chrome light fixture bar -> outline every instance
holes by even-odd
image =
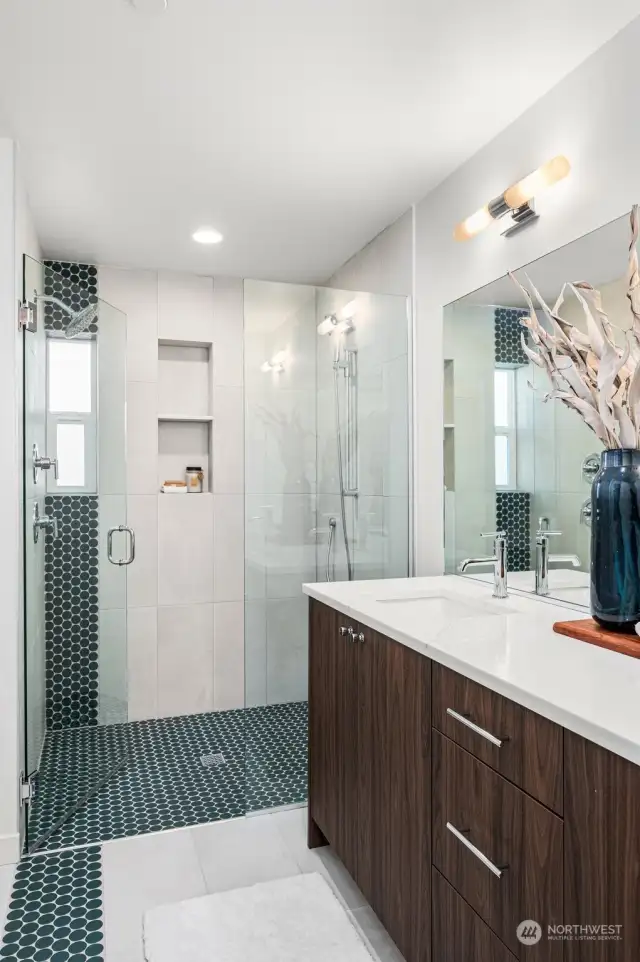
[[[503,236],[509,236],[536,220],[539,215],[535,212],[534,197],[543,190],[568,176],[571,168],[567,158],[560,155],[555,157],[490,201],[485,206],[457,225],[454,231],[454,238],[458,241],[467,240],[479,233],[494,221],[508,217],[505,228],[501,232]]]

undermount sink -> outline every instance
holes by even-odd
[[[402,606],[412,610],[410,612],[449,621],[466,618],[493,615],[515,614],[515,610],[507,606],[503,600],[489,598],[481,601],[477,601],[452,593],[422,593],[406,594],[375,599],[381,604]]]

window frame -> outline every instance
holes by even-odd
[[[494,481],[496,490],[500,491],[517,490],[517,411],[516,388],[516,376],[517,366],[502,364],[496,364],[494,368],[493,389],[494,456]],[[497,372],[506,372],[508,376],[507,425],[497,425],[495,415],[495,376]],[[495,437],[507,437],[508,475],[507,484],[497,484],[497,470],[495,446]]]
[[[90,342],[91,384],[91,412],[66,411],[60,412],[49,411],[50,345],[55,341],[65,340],[64,335],[49,330],[47,334],[46,371],[46,421],[47,453],[49,457],[57,459],[57,430],[59,424],[80,424],[84,426],[84,454],[85,482],[83,486],[60,485],[55,478],[53,470],[46,473],[46,486],[48,494],[97,494],[98,458],[97,424],[97,338],[92,334],[79,335],[70,342],[82,340]]]

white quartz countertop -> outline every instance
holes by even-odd
[[[319,601],[503,695],[640,766],[640,660],[554,633],[553,622],[588,617],[586,612],[513,593],[506,599],[492,599],[490,585],[455,576],[372,581],[304,584],[303,592]]]

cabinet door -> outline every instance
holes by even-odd
[[[360,624],[358,631],[364,639],[354,646],[358,664],[358,806],[357,819],[358,833],[357,882],[376,913],[408,962],[427,962],[430,956],[430,937],[429,924],[431,859],[430,852],[430,660]]]
[[[563,827],[562,820],[483,763],[438,732],[433,732],[433,864],[522,962],[560,962],[563,954],[563,943],[545,938],[535,944],[522,944],[517,937],[517,928],[522,921],[530,919],[538,922],[546,933],[548,925],[560,925],[563,921],[562,892],[562,855]]]
[[[457,893],[434,867],[433,872],[433,906],[432,910],[433,928],[433,954],[434,962],[517,962],[516,958],[468,904]]]
[[[357,781],[356,770],[357,695],[356,646],[347,635],[341,635],[340,628],[354,625],[345,616],[314,600],[310,600],[309,663],[309,814],[353,876],[356,870]]]
[[[565,962],[637,962],[640,958],[640,767],[570,732],[565,730],[565,922],[572,925],[601,925],[622,926],[619,940],[611,938],[617,933],[606,933],[607,939],[576,937],[565,943]]]

